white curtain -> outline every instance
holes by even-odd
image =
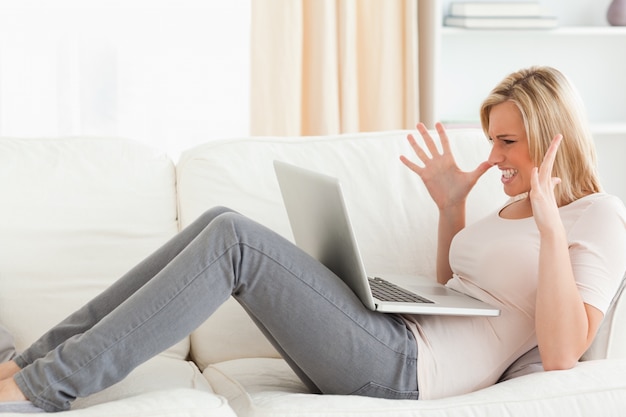
[[[437,1],[430,0],[254,0],[252,7],[252,51],[251,132],[255,135],[318,135],[350,132],[413,128],[418,121],[430,122],[432,104],[430,90],[432,84],[430,66],[434,66],[434,60],[425,54],[436,37],[418,30],[418,15],[425,15],[419,20],[428,23],[427,17],[436,7]],[[430,29],[435,25],[424,25]]]
[[[249,135],[249,74],[250,0],[211,1],[207,0],[0,0],[0,136],[43,137],[87,135],[128,137],[152,144],[175,156],[182,150],[215,138]]]

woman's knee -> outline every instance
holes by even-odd
[[[211,223],[211,228],[216,229],[225,228],[229,230],[239,231],[240,230],[249,228],[251,224],[255,223],[246,217],[235,211],[227,208],[219,207],[212,213],[213,215]]]
[[[221,206],[216,206],[206,210],[200,215],[196,221],[202,222],[205,226],[211,223],[214,219],[227,213],[236,213],[235,211],[227,207]]]
[[[238,241],[246,241],[250,243],[252,240],[257,241],[261,240],[266,241],[272,240],[276,233],[257,222],[235,211],[227,209],[212,219],[209,228],[212,233],[224,236],[231,235],[235,236]]]
[[[225,213],[236,213],[236,211],[228,207],[222,206],[215,206],[205,211],[204,215],[215,217],[219,216]]]

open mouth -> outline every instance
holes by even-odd
[[[511,179],[517,175],[518,171],[514,169],[503,169],[502,172],[502,181],[505,182],[505,183],[510,181]]]

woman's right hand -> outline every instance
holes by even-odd
[[[429,193],[440,210],[465,204],[466,198],[477,181],[492,165],[486,161],[482,163],[473,171],[467,172],[460,170],[451,151],[446,131],[440,122],[435,125],[441,144],[442,151],[440,152],[431,136],[423,123],[419,123],[416,128],[422,137],[428,152],[420,146],[412,135],[407,136],[408,141],[422,165],[413,162],[404,155],[400,157],[401,161],[410,169],[420,176]]]

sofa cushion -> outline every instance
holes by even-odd
[[[240,417],[251,417],[344,416],[348,415],[369,416],[391,415],[399,417],[416,417],[445,416],[449,417],[494,416],[622,416],[626,405],[626,380],[622,377],[626,371],[626,360],[607,360],[583,362],[571,370],[535,373],[512,379],[473,393],[437,400],[391,400],[352,396],[314,395],[309,393],[283,360],[277,359],[257,359],[249,358],[225,362],[208,367],[204,372],[216,392],[228,399],[230,405]]]
[[[207,209],[217,205],[228,206],[268,226],[291,240],[292,236],[271,161],[277,159],[336,176],[341,180],[353,225],[369,273],[433,277],[436,234],[436,207],[429,197],[420,179],[399,161],[400,154],[412,155],[412,151],[406,140],[407,130],[317,137],[248,138],[210,142],[182,154],[177,167],[181,226],[185,227]],[[277,356],[275,352],[232,298],[192,335],[192,355],[202,369],[207,364],[240,357]],[[451,143],[461,169],[473,169],[488,156],[491,147],[480,129],[459,129],[449,132]],[[490,170],[478,183],[468,202],[468,217],[472,222],[506,201],[496,170]]]
[[[154,416],[163,417],[237,417],[234,412],[223,397],[195,389],[183,388],[169,389],[146,393],[131,397],[100,404],[84,409],[74,409],[70,411],[54,414],[61,417],[69,416],[74,417],[150,417]]]
[[[126,378],[114,385],[104,390],[84,398],[80,398],[72,403],[72,410],[85,409],[96,405],[138,396],[146,393],[159,391],[164,392],[181,388],[198,390],[209,393],[214,393],[209,383],[193,362],[181,360],[176,357],[165,355],[158,355],[133,370]]]
[[[532,373],[544,371],[538,347],[534,347],[519,358],[508,367],[498,381],[500,382],[504,381]]]
[[[626,273],[607,311],[595,338],[592,344],[582,357],[582,360],[592,360],[608,358],[614,359],[619,358],[626,358],[626,332],[623,331],[626,321],[626,292]]]
[[[163,154],[134,141],[119,139],[77,137],[53,139],[0,139],[0,188],[4,195],[0,210],[0,322],[13,334],[18,350],[25,348],[45,331],[97,294],[178,231],[175,169],[172,161]],[[182,359],[188,355],[188,338],[172,350]]]

